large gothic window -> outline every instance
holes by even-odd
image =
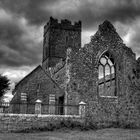
[[[108,97],[112,96],[116,96],[116,84],[115,69],[115,63],[113,58],[112,55],[107,52],[105,53],[101,56],[99,60],[98,71],[99,75],[98,73],[98,91],[100,96],[104,96]]]

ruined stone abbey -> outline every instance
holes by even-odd
[[[42,106],[41,114],[46,114],[73,115],[78,113],[76,107],[81,102],[86,103],[86,117],[97,121],[110,120],[133,123],[140,125],[140,59],[136,59],[135,53],[123,43],[123,41],[112,24],[106,20],[100,25],[97,32],[91,37],[91,41],[83,47],[81,47],[81,37],[82,25],[80,21],[73,24],[68,20],[61,20],[61,22],[51,17],[48,23],[44,27],[43,55],[42,64],[37,67],[17,84],[14,91],[14,96],[11,102],[12,110],[13,113],[27,113],[34,114],[35,111],[33,106],[37,100],[41,102]],[[16,104],[24,102],[24,110]],[[22,99],[23,93],[26,93],[26,99]],[[28,104],[32,104],[29,107]]]

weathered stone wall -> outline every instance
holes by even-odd
[[[66,74],[66,63],[64,66],[60,68],[57,72],[51,74],[52,79],[64,90],[65,90]],[[55,67],[54,69],[59,69]],[[51,69],[53,69],[52,67]],[[51,70],[50,69],[50,71],[51,71]]]
[[[86,102],[86,119],[90,122],[101,121],[115,121],[128,123],[132,123],[140,125],[140,90],[139,86],[140,60],[136,60],[135,55],[130,48],[127,47],[117,33],[115,29],[111,23],[107,21],[100,25],[98,30],[95,35],[91,37],[91,41],[82,48],[80,48],[81,44],[81,27],[80,23],[72,25],[67,19],[60,23],[55,19],[51,19],[53,23],[48,23],[45,27],[44,35],[44,39],[49,37],[44,44],[44,49],[45,53],[43,57],[43,65],[44,69],[48,71],[51,77],[59,86],[62,90],[59,95],[64,95],[63,92],[65,93],[65,104],[70,104],[75,105],[82,101]],[[38,70],[33,72],[30,76],[21,83],[17,89],[18,93],[21,92],[27,92],[29,96],[28,98],[29,102],[31,100],[35,101],[35,97],[38,97],[45,102],[48,102],[48,94],[59,94],[59,88],[56,89],[56,85],[52,81],[47,78],[47,82],[42,70]],[[98,73],[99,75],[98,66],[100,57],[106,52],[112,55],[115,63],[115,84],[116,96],[109,97],[101,97],[98,92]],[[40,93],[36,95],[37,87],[37,83],[40,83],[41,81]],[[20,101],[20,99],[17,93],[13,100]],[[74,110],[70,109],[65,112],[70,114]],[[52,74],[54,70],[58,70],[57,72]],[[67,54],[68,49],[72,50]],[[66,64],[61,65],[62,61]]]
[[[126,47],[122,40],[117,33],[114,27],[106,20],[103,24],[99,25],[99,29],[95,35],[91,38],[91,42],[80,49],[79,53],[73,53],[70,60],[71,64],[71,79],[70,83],[75,82],[77,86],[77,91],[79,95],[81,100],[87,103],[87,120],[89,119],[90,122],[94,122],[96,118],[104,120],[114,120],[122,122],[126,122],[125,119],[134,123],[138,125],[138,119],[140,116],[140,110],[137,103],[134,103],[136,98],[140,99],[138,95],[140,90],[136,89],[133,84],[133,81],[136,81],[136,60],[135,55],[130,48]],[[99,96],[98,89],[98,63],[99,59],[104,52],[110,53],[113,57],[116,64],[115,66],[116,80],[116,97],[112,96],[111,98]],[[140,125],[140,120],[139,123]]]
[[[56,66],[49,68],[49,71],[52,78],[59,86],[65,93],[65,99],[64,104],[68,106],[66,110],[68,110],[64,113],[69,114],[77,114],[77,105],[79,105],[80,101],[80,97],[78,92],[77,91],[77,86],[78,86],[76,82],[72,81],[72,78],[70,73],[71,69],[71,63],[69,62],[71,58],[70,58],[73,52],[75,53],[76,51],[71,48],[68,48],[66,53],[67,55],[66,59],[65,60],[64,65],[61,64],[61,60],[60,63],[56,64]]]
[[[35,113],[34,110],[35,102],[38,98],[39,99],[42,101],[42,104],[46,104],[47,109],[48,107],[47,104],[49,104],[49,94],[56,94],[54,95],[59,96],[59,94],[63,94],[63,93],[57,85],[56,83],[51,80],[51,79],[44,71],[41,67],[42,66],[39,66],[32,72],[21,81],[16,87],[14,93],[15,93],[14,97],[11,102],[11,106],[13,113],[20,113],[20,104],[22,103],[21,98],[21,93],[27,93],[27,102],[28,104],[27,109],[27,113],[31,113],[29,114]],[[43,110],[45,111],[49,110],[48,109]],[[45,112],[43,113],[47,113],[49,112]]]
[[[68,121],[75,122],[81,122],[82,124],[83,120],[79,117],[81,116],[62,116],[64,115],[59,116],[51,115],[53,116],[49,115],[42,115],[44,116],[38,115],[33,115],[17,114],[0,114],[0,132],[4,132],[6,131],[10,132],[11,131],[16,131],[14,132],[18,131],[18,132],[28,129],[26,130],[34,129],[35,129],[35,128],[39,130],[39,128],[45,128],[49,127],[50,124],[55,125],[59,127],[60,123],[63,121],[70,120]]]

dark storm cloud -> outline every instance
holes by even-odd
[[[119,22],[125,25],[133,22],[136,18],[140,16],[140,0],[13,0],[0,0],[0,8],[5,10],[6,12],[11,14],[13,19],[8,22],[6,21],[0,22],[0,44],[1,42],[0,51],[0,57],[1,55],[0,64],[3,65],[17,66],[26,65],[33,65],[37,64],[41,62],[42,52],[42,43],[36,41],[32,39],[24,39],[23,36],[29,31],[24,31],[24,29],[18,20],[18,19],[22,18],[26,19],[28,24],[25,26],[41,26],[47,21],[50,16],[54,16],[56,18],[67,18],[74,21],[82,20],[83,24],[83,31],[90,30],[95,30],[98,24],[102,22],[106,19],[110,20],[114,23]],[[140,40],[137,39],[135,44],[139,44]],[[43,41],[43,36],[42,39]]]
[[[129,22],[136,18],[136,17],[140,15],[140,1],[138,0],[87,0],[73,0],[75,1],[69,0],[14,0],[14,2],[11,0],[1,0],[1,6],[5,9],[10,11],[15,14],[22,16],[23,16],[28,19],[29,22],[33,24],[41,24],[45,22],[52,14],[56,17],[58,17],[69,18],[73,20],[77,20],[79,19],[83,21],[84,23],[84,28],[88,28],[92,27],[95,23],[98,23],[106,19],[113,21],[113,22],[118,21],[125,22]],[[73,10],[69,11],[70,10],[66,8],[73,3],[75,3],[72,5]],[[64,3],[65,2],[66,4],[61,6],[60,3]],[[50,8],[54,5],[57,6],[54,8]],[[66,9],[62,12],[61,13],[61,9]]]
[[[7,9],[5,10],[9,11],[18,16],[22,16],[28,19],[29,22],[33,24],[40,24],[48,18],[51,14],[48,10],[47,12],[42,9],[43,4],[47,3],[49,6],[50,2],[51,4],[55,2],[55,0],[14,0],[14,2],[10,0],[0,0],[0,4],[2,8]]]
[[[101,19],[105,18],[109,20],[116,21],[125,22],[129,22],[133,20],[137,17],[140,16],[140,1],[138,0],[125,0],[119,1],[121,0],[113,0],[115,1],[110,0],[112,1],[112,3],[106,2],[105,6],[106,5],[108,5],[102,12],[102,14]]]
[[[67,13],[62,16],[69,17],[72,19],[80,19],[83,21],[84,27],[85,29],[89,29],[94,28],[94,25],[96,25],[103,21],[107,19],[114,23],[114,22],[118,21],[123,23],[127,23],[131,22],[136,19],[136,18],[140,16],[140,0],[99,0],[97,1],[93,0],[85,1],[83,0],[80,4],[78,8],[77,7],[77,11],[69,14],[70,13]]]
[[[0,55],[1,59],[0,60],[0,65],[16,66],[29,65],[33,65],[39,63],[39,62],[41,55],[41,51],[42,51],[39,46],[43,45],[40,43],[36,44],[31,40],[23,40],[22,37],[25,34],[24,29],[23,31],[21,27],[19,27],[18,23],[10,22],[12,23],[6,22],[4,23],[0,23],[0,45],[1,43],[0,50]],[[31,44],[33,45],[30,45]]]
[[[132,48],[135,53],[136,53],[137,57],[140,57],[140,19],[138,20],[137,21],[136,19],[135,24],[131,25],[131,30],[129,31],[128,32],[130,36],[129,46]]]

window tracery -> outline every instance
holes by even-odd
[[[98,67],[98,73],[99,71],[98,78],[98,91],[100,96],[116,96],[116,84],[115,69],[115,62],[112,56],[112,55],[107,52],[105,53],[100,57]]]

